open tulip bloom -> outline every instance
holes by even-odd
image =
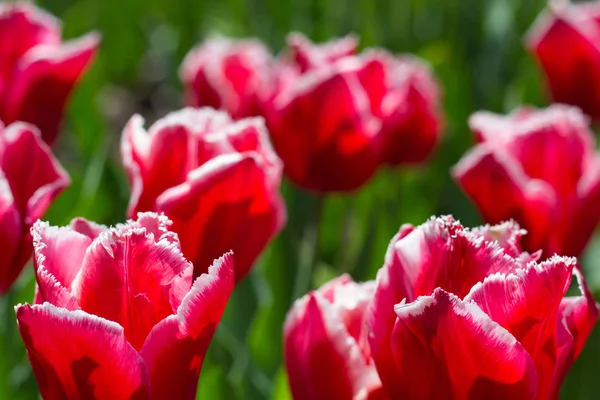
[[[0,3],[0,119],[6,123],[21,121],[29,122],[38,127],[45,142],[52,144],[57,136],[64,108],[69,95],[77,81],[87,68],[97,49],[99,38],[97,34],[93,33],[71,41],[62,42],[60,21],[29,3],[23,2],[11,3]]]
[[[270,145],[262,118],[250,118],[234,122],[226,113],[209,108],[197,109],[187,108],[168,115],[154,124],[146,132],[141,116],[133,116],[124,131],[121,144],[122,158],[131,181],[130,217],[141,211],[164,212],[173,222],[172,230],[178,234],[185,256],[193,262],[196,276],[205,271],[211,261],[229,250],[234,250],[236,277],[238,281],[248,273],[256,259],[274,236],[283,227],[286,217],[285,206],[279,192],[282,165]]]
[[[199,375],[205,353],[220,319],[234,285],[233,259],[231,254],[224,255],[194,281],[192,265],[183,257],[177,235],[168,230],[170,223],[166,217],[151,213],[140,213],[137,219],[110,229],[81,219],[74,220],[70,226],[58,228],[39,221],[33,227],[37,287],[34,306],[26,304],[15,306],[18,325],[42,395],[46,399],[194,399]]]
[[[4,294],[16,279],[31,256],[33,250],[31,241],[30,228],[37,219],[41,218],[56,196],[69,185],[70,179],[53,155],[51,150],[43,141],[38,130],[34,126],[19,122],[4,127],[0,121],[0,295]]]
[[[569,369],[580,353],[598,317],[598,307],[588,289],[575,258],[556,256],[538,263],[539,254],[522,253],[517,240],[525,233],[513,222],[467,230],[450,217],[432,218],[420,227],[404,225],[390,243],[384,265],[378,273],[376,289],[366,319],[369,335],[370,351],[385,390],[392,399],[554,399],[558,398],[559,388]],[[566,297],[573,274],[577,279],[580,296]]]
[[[299,34],[291,34],[288,39],[291,53],[274,60],[258,42],[248,41],[237,42],[213,39],[191,52],[182,68],[182,76],[190,106],[217,105],[236,115],[241,104],[254,104],[251,109],[265,118],[276,151],[283,161],[286,174],[293,182],[306,189],[318,192],[355,190],[371,178],[381,163],[394,165],[418,163],[425,160],[438,142],[441,128],[438,88],[429,68],[415,57],[396,57],[382,50],[370,50],[357,55],[357,41],[351,36],[319,45],[314,44]],[[209,89],[204,83],[209,76],[214,76],[215,87]]]
[[[485,112],[477,112],[470,117],[469,124],[479,143],[453,168],[453,175],[458,184],[477,206],[488,223],[497,223],[514,218],[528,233],[523,239],[524,248],[528,251],[543,250],[543,256],[562,255],[579,256],[589,241],[600,218],[600,154],[596,151],[594,135],[588,126],[589,121],[578,108],[562,105],[553,105],[545,109],[521,108],[506,116]]]

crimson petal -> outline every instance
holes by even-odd
[[[147,364],[152,384],[152,394],[154,399],[195,399],[198,379],[206,351],[219,322],[234,286],[234,269],[232,253],[228,253],[219,259],[208,269],[208,273],[197,278],[188,294],[184,298],[175,315],[171,315],[156,325],[150,333],[140,352]]]
[[[43,399],[94,399],[92,398],[123,400],[134,399],[143,400],[149,398],[149,384],[147,370],[141,357],[126,340],[122,328],[117,324],[80,311],[67,311],[46,303],[42,305],[19,305],[15,307],[19,330],[24,341]]]
[[[408,304],[400,303],[394,308],[398,317],[392,335],[392,351],[396,361],[399,373],[396,377],[399,391],[387,391],[393,399],[423,399],[427,398],[436,399],[448,398],[461,399],[484,398],[508,398],[533,399],[537,389],[537,376],[534,364],[528,353],[510,333],[493,321],[475,304],[463,301],[442,289],[436,289],[432,295],[418,298],[415,302]]]
[[[214,259],[223,253],[233,250],[236,270],[236,281],[242,279],[249,271],[255,260],[275,233],[281,229],[285,220],[285,209],[279,193],[272,185],[263,164],[263,160],[251,152],[247,154],[233,153],[216,157],[190,173],[185,183],[168,190],[157,199],[157,210],[165,213],[173,222],[173,230],[179,234],[183,251],[187,258],[193,262],[196,276],[204,272]]]

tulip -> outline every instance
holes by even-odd
[[[318,290],[310,293],[295,302],[286,319],[284,327],[284,339],[285,361],[293,398],[297,400],[340,399],[356,399],[383,400],[387,398],[383,392],[370,354],[364,320],[367,307],[373,296],[374,282],[356,283],[346,274],[327,283]]]
[[[74,86],[91,61],[98,47],[99,35],[92,33],[71,41],[61,42],[60,22],[50,15],[30,4],[21,2],[0,4],[0,119],[6,123],[21,121],[32,123],[40,129],[43,140],[51,145],[57,136],[65,104]]]
[[[259,40],[243,40],[235,41],[222,37],[213,37],[190,51],[186,57],[180,70],[180,76],[185,89],[185,103],[190,106],[197,107],[210,107],[224,110],[236,119],[260,115],[262,98],[267,95],[267,90],[270,84],[271,77],[269,71],[274,61],[268,50]]]
[[[596,120],[600,119],[600,3],[594,2],[572,4],[568,1],[552,1],[549,5],[549,10],[540,15],[526,36],[526,46],[538,62],[545,74],[547,86],[554,101],[578,106],[587,114]]]
[[[196,109],[187,108],[169,115],[153,124],[148,132],[143,128],[144,120],[136,114],[125,127],[121,143],[122,158],[131,181],[130,217],[141,211],[164,212],[173,222],[172,230],[178,234],[184,254],[194,265],[195,277],[206,271],[213,259],[230,250],[235,253],[236,280],[240,280],[248,273],[256,259],[272,238],[283,226],[286,218],[285,207],[279,192],[282,164],[271,148],[262,119],[254,118],[233,122],[226,113],[206,108]]]
[[[284,162],[286,174],[294,182],[303,188],[322,193],[333,191],[353,191],[367,182],[382,164],[400,165],[423,162],[433,150],[439,138],[441,126],[437,88],[430,71],[422,62],[410,57],[395,57],[382,50],[371,50],[359,55],[351,55],[356,47],[352,38],[346,38],[320,46],[310,44],[305,38],[295,34],[288,39],[292,50],[292,62],[301,73],[295,78],[288,78],[278,91],[264,107],[267,124],[271,133],[274,147]]]
[[[109,229],[80,219],[72,222],[70,226],[58,228],[39,221],[33,226],[37,291],[35,305],[24,304],[15,307],[18,325],[43,399],[194,399],[199,375],[207,348],[218,324],[234,284],[232,257],[229,253],[215,261],[205,274],[192,281],[193,266],[184,258],[176,235],[168,229],[170,223],[166,217],[151,213],[140,213],[137,219]]]
[[[275,149],[284,162],[286,176],[305,189],[322,193],[334,191],[346,192],[356,190],[370,179],[381,164],[399,165],[420,163],[426,160],[437,144],[442,126],[437,85],[428,67],[414,57],[395,57],[382,50],[372,50],[357,55],[358,40],[351,36],[316,45],[299,33],[288,35],[289,50],[276,61],[260,42],[249,40],[211,39],[190,52],[183,64],[180,75],[186,90],[186,104],[193,106],[210,106],[226,110],[236,119],[252,115],[262,115],[266,120]]]
[[[69,177],[54,157],[48,146],[43,142],[37,129],[29,124],[14,123],[4,128],[0,122],[0,295],[5,293],[16,279],[31,256],[33,250],[29,231],[33,223],[43,215],[55,197],[70,184]]]
[[[453,174],[456,181],[474,202],[489,223],[497,223],[512,218],[528,231],[523,244],[527,251],[543,250],[545,258],[554,254],[578,256],[586,246],[600,218],[600,158],[595,149],[594,137],[588,126],[588,119],[576,108],[560,105],[554,105],[544,110],[525,108],[517,110],[508,116],[501,116],[485,112],[477,112],[469,119],[469,124],[480,143],[473,149],[454,167]]]
[[[536,399],[557,399],[561,384],[569,369],[580,353],[598,317],[598,306],[588,288],[575,258],[555,256],[543,262],[538,262],[540,253],[521,253],[519,238],[526,233],[513,222],[468,230],[450,217],[433,218],[419,227],[404,225],[390,243],[383,266],[378,273],[374,297],[366,317],[371,353],[385,390],[392,399],[485,398]],[[565,297],[575,274],[581,295],[573,297]]]

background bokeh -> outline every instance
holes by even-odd
[[[236,289],[209,352],[201,374],[198,399],[287,399],[289,395],[282,363],[281,338],[284,316],[295,298],[340,273],[349,272],[358,280],[373,279],[382,262],[387,244],[402,223],[420,224],[431,215],[451,213],[467,226],[482,223],[475,209],[451,180],[448,170],[473,143],[466,124],[469,114],[481,108],[504,113],[521,104],[546,105],[540,73],[522,45],[522,37],[546,3],[542,0],[265,0],[45,0],[36,3],[63,20],[64,37],[73,38],[93,29],[100,32],[103,38],[98,57],[74,93],[65,116],[63,133],[54,150],[73,180],[70,188],[60,196],[45,217],[53,224],[64,225],[77,215],[109,225],[124,220],[129,191],[125,175],[119,160],[118,145],[122,128],[133,112],[142,114],[148,123],[182,105],[178,68],[188,49],[211,34],[218,33],[237,37],[254,36],[266,42],[274,52],[279,52],[289,31],[301,31],[317,42],[353,32],[360,36],[361,47],[378,46],[397,52],[411,52],[430,62],[443,88],[446,125],[444,140],[429,164],[418,169],[382,170],[369,184],[351,196],[330,196],[322,200],[284,183],[283,188],[289,215],[288,225],[267,250],[252,273]],[[13,289],[0,302],[0,399],[34,399],[38,397],[36,384],[18,334],[12,305],[32,300],[34,286],[32,268],[28,267]],[[600,334],[597,328],[564,385],[563,399],[592,399],[600,397]],[[596,237],[583,258],[583,264],[597,299],[600,294],[600,242]]]

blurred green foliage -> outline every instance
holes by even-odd
[[[359,280],[373,279],[382,262],[387,244],[402,223],[420,224],[431,215],[451,213],[469,227],[482,222],[473,207],[451,180],[448,170],[472,144],[466,123],[470,113],[481,108],[504,113],[523,103],[546,106],[539,71],[522,46],[523,35],[545,5],[545,0],[279,0],[38,0],[38,4],[63,20],[65,37],[72,38],[94,29],[103,36],[100,54],[72,97],[65,120],[63,135],[54,150],[72,178],[72,186],[57,200],[45,217],[53,224],[63,225],[78,215],[109,225],[124,220],[129,191],[117,148],[122,127],[133,113],[143,114],[149,122],[181,106],[181,89],[177,74],[180,63],[189,49],[212,33],[259,37],[278,53],[288,32],[300,31],[317,41],[354,32],[360,36],[362,47],[381,46],[396,52],[411,52],[429,61],[443,86],[446,127],[443,142],[429,164],[417,169],[382,170],[369,184],[352,196],[331,196],[320,200],[285,183],[283,189],[289,210],[289,224],[262,257],[252,275],[237,286],[202,369],[198,399],[290,399],[282,363],[281,338],[284,317],[296,295],[346,271]],[[12,305],[32,300],[33,275],[29,266],[11,292],[0,300],[0,399],[35,399],[37,388],[16,329]],[[592,399],[600,396],[597,374],[600,369],[600,335],[597,329],[564,385],[564,399]],[[600,293],[600,242],[595,239],[584,259],[584,266],[596,294]],[[320,229],[315,230],[314,221],[320,217]],[[318,244],[313,254],[311,243]],[[304,277],[307,283],[296,283]]]

